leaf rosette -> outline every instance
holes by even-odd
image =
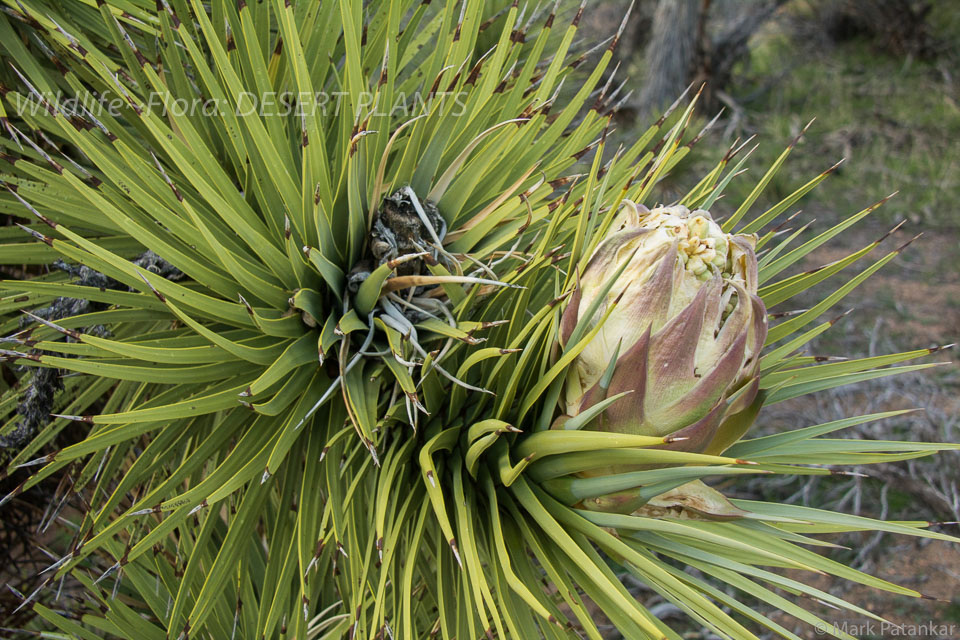
[[[848,568],[801,547],[812,533],[874,529],[949,540],[914,523],[887,523],[787,505],[724,500],[697,480],[750,473],[831,474],[826,465],[889,462],[928,454],[951,445],[828,439],[831,432],[898,412],[853,418],[762,438],[744,439],[759,405],[929,365],[890,366],[931,350],[844,361],[821,361],[800,351],[832,325],[815,320],[899,252],[892,250],[807,309],[766,327],[765,313],[866,258],[879,241],[813,272],[781,274],[870,213],[877,204],[810,238],[769,226],[830,173],[829,168],[764,212],[751,211],[793,144],[732,213],[718,200],[750,155],[739,142],[671,206],[646,211],[632,202],[655,202],[658,183],[703,136],[692,131],[694,101],[676,106],[623,147],[611,144],[611,115],[623,96],[606,71],[619,35],[583,51],[575,45],[585,2],[566,14],[560,3],[386,1],[294,2],[4,0],[0,18],[3,211],[21,224],[0,229],[0,262],[34,270],[0,282],[1,436],[30,432],[5,466],[10,475],[34,471],[0,500],[7,503],[49,477],[60,481],[49,521],[72,499],[77,508],[68,546],[20,606],[34,606],[42,625],[73,637],[360,638],[601,637],[587,602],[596,603],[626,638],[680,638],[629,593],[609,564],[615,563],[720,636],[752,638],[745,624],[793,635],[719,586],[733,587],[815,625],[822,620],[779,595],[779,588],[870,615],[822,590],[781,576],[770,568],[814,569],[909,595],[920,595]],[[315,96],[339,96],[339,108],[288,109],[248,107],[251,96]],[[53,609],[46,593],[69,574],[83,592],[81,616]],[[18,414],[23,389],[47,384],[39,402]],[[83,437],[63,448],[50,445],[71,421]],[[603,511],[580,508],[597,499],[611,500]],[[397,101],[420,93],[413,112]],[[704,211],[728,214],[720,227]],[[721,519],[689,518],[698,509]]]

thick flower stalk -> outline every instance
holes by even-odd
[[[758,393],[758,357],[767,333],[766,310],[757,292],[756,236],[726,234],[705,210],[691,211],[681,205],[652,209],[625,200],[609,230],[590,259],[562,319],[561,338],[566,347],[579,322],[583,331],[603,324],[568,369],[564,397],[565,415],[556,426],[608,399],[619,395],[588,428],[617,433],[676,437],[668,447],[680,450],[717,453],[741,435],[742,423]]]

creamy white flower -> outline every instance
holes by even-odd
[[[564,343],[598,295],[604,295],[596,313],[585,322],[592,329],[619,296],[619,303],[568,370],[564,400],[567,415],[576,415],[604,398],[626,390],[635,392],[617,401],[604,414],[601,429],[661,436],[692,428],[698,438],[690,447],[702,448],[729,412],[723,401],[749,381],[755,382],[758,355],[766,335],[765,308],[757,296],[756,236],[725,233],[708,212],[677,205],[650,210],[625,200],[604,238],[591,257],[564,315],[561,336]],[[604,285],[623,267],[622,273],[607,293],[603,294]],[[602,380],[616,356],[612,379]]]

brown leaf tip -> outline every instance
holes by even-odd
[[[93,424],[93,417],[88,415],[81,416],[62,414],[57,414],[51,413],[50,416],[52,417],[70,420],[73,421],[83,422],[89,424]]]
[[[921,237],[922,237],[923,233],[919,233],[909,240],[898,247],[894,252],[899,253],[903,252],[908,246]]]
[[[584,0],[579,7],[577,13],[574,18],[571,24],[572,27],[577,27],[579,24],[582,18],[586,4],[586,1]]]

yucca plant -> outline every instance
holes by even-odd
[[[871,414],[754,439],[747,432],[764,404],[932,365],[891,366],[932,350],[826,363],[801,349],[833,324],[816,319],[901,251],[890,251],[801,313],[781,313],[789,299],[867,258],[879,241],[815,271],[783,275],[806,256],[871,213],[879,202],[812,238],[770,227],[831,172],[830,168],[764,212],[753,206],[794,145],[765,173],[747,199],[728,208],[719,199],[750,154],[738,143],[671,208],[655,208],[656,186],[700,138],[689,131],[694,101],[667,114],[631,144],[609,150],[607,132],[619,92],[606,69],[617,41],[580,44],[576,32],[585,5],[380,0],[339,2],[146,0],[4,0],[0,31],[4,59],[2,212],[21,221],[0,231],[2,264],[25,265],[23,278],[0,282],[4,367],[1,434],[14,449],[6,473],[33,466],[34,473],[4,501],[53,476],[64,480],[52,514],[71,497],[81,505],[69,545],[23,601],[57,637],[202,638],[600,638],[591,602],[628,638],[680,638],[632,597],[617,575],[627,572],[721,637],[752,638],[761,628],[794,639],[757,601],[813,624],[823,623],[796,598],[807,597],[874,618],[875,614],[777,571],[805,569],[912,596],[920,594],[844,566],[806,547],[830,547],[813,534],[873,530],[953,541],[918,522],[885,522],[790,505],[727,499],[701,480],[745,474],[832,474],[834,467],[917,458],[954,445],[827,438],[840,429],[900,413]],[[45,597],[69,576],[87,594],[78,604]],[[65,425],[80,421],[86,439],[61,449],[48,449]]]

